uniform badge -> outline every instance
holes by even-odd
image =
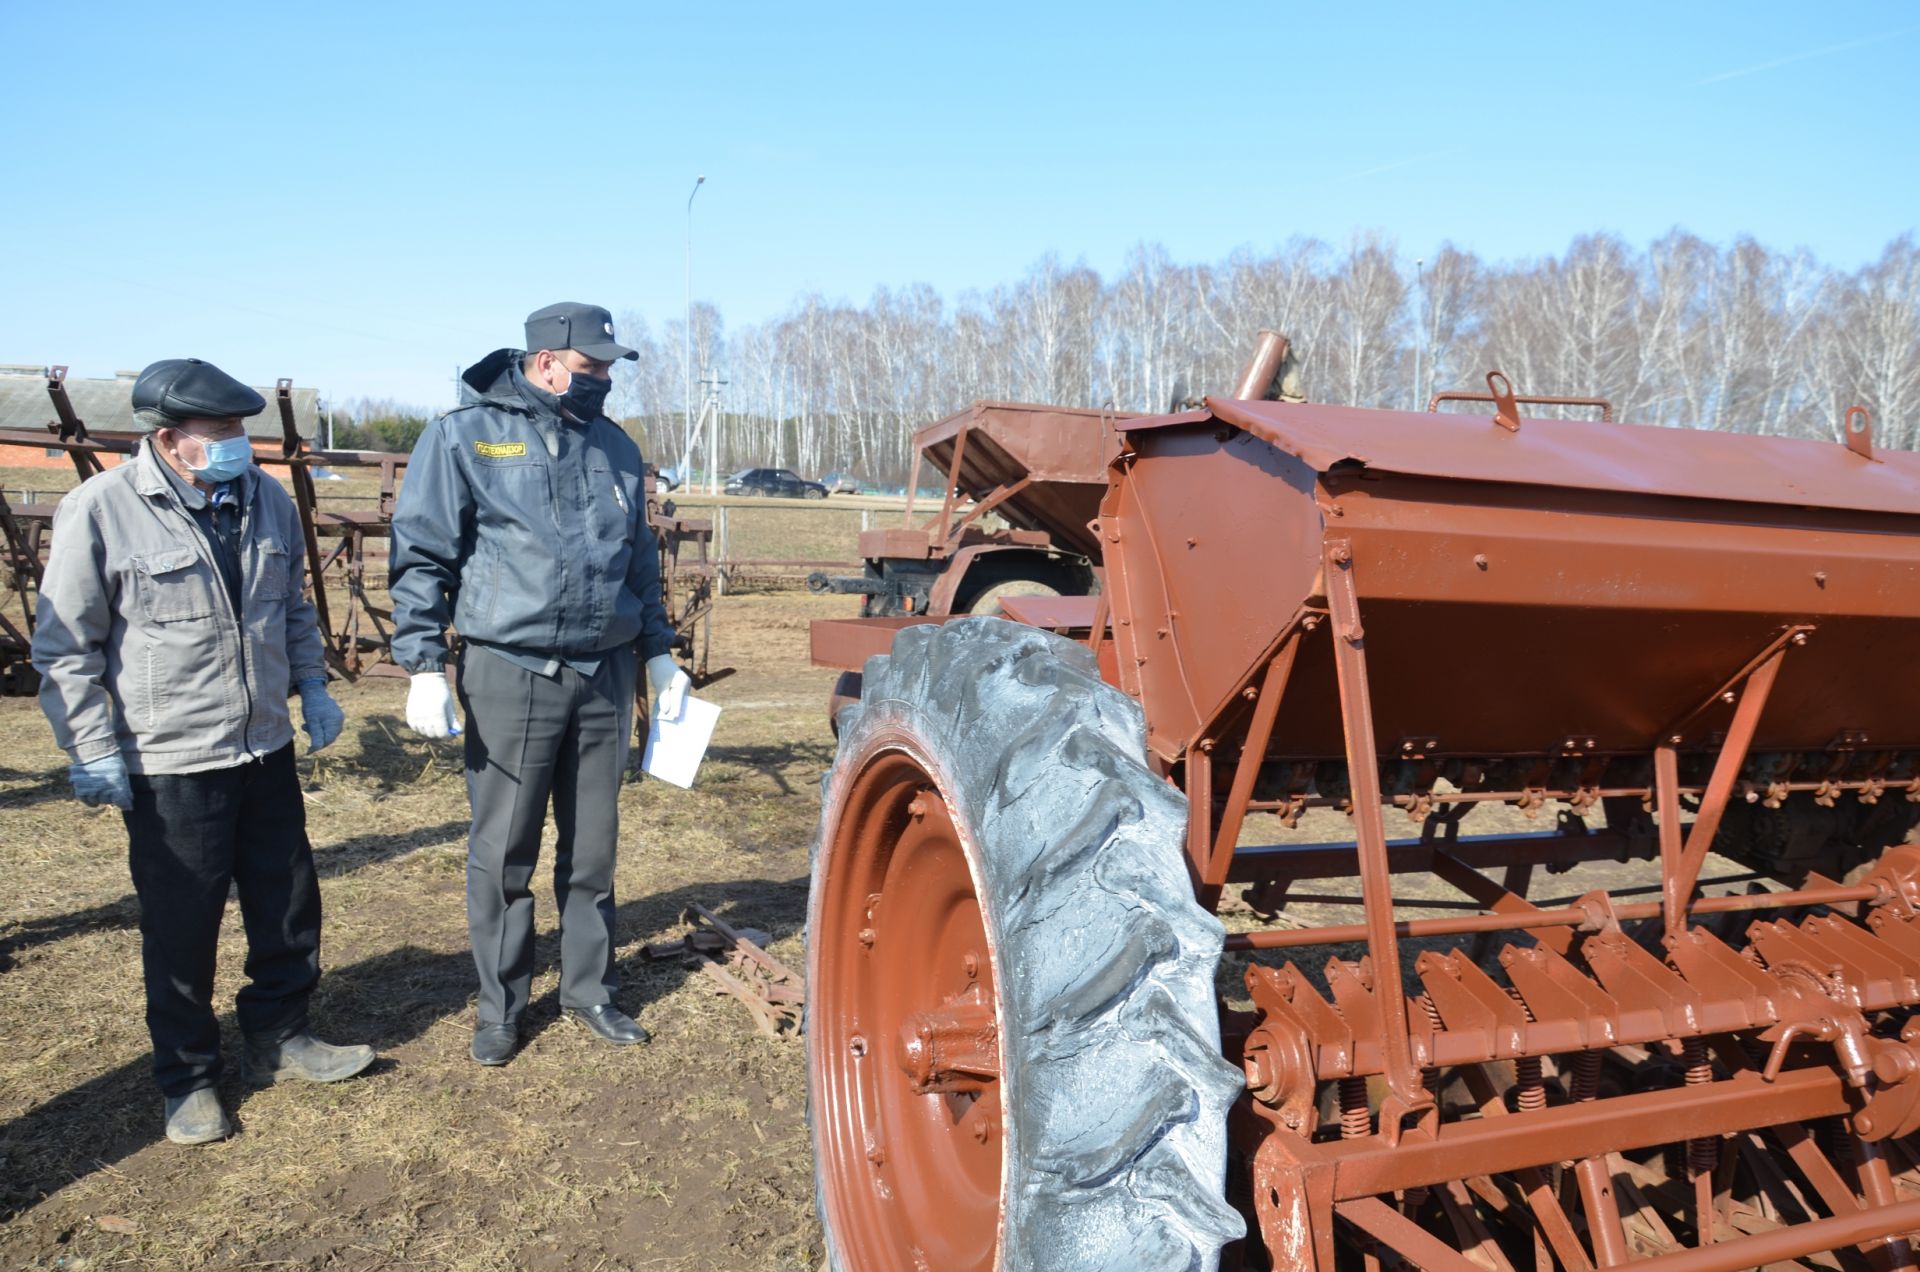
[[[510,442],[500,443],[476,441],[473,446],[477,455],[487,458],[525,457],[528,446],[523,442]]]

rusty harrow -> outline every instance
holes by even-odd
[[[280,379],[272,401],[282,430],[278,448],[255,439],[255,462],[270,469],[284,468],[300,517],[309,567],[309,591],[315,604],[330,666],[343,677],[405,676],[390,658],[391,609],[385,602],[386,548],[397,491],[409,457],[402,453],[313,449],[296,431],[290,379]],[[715,566],[711,558],[712,522],[680,517],[649,494],[647,511],[658,542],[664,599],[676,631],[675,653],[698,686],[729,673],[709,668]],[[6,585],[21,616],[19,621],[0,611],[0,693],[31,693],[37,683],[28,656],[39,579],[50,537],[54,503],[39,503],[15,508],[0,494],[0,522]],[[90,431],[76,413],[65,389],[66,367],[55,366],[48,371],[47,389],[54,416],[44,434],[0,429],[0,446],[65,451],[82,481],[104,470],[103,457],[128,455],[139,442],[138,434]],[[322,505],[313,472],[315,468],[378,473],[378,490],[373,510]]]

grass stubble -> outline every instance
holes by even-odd
[[[706,693],[727,707],[696,789],[684,792],[647,779],[623,786],[618,896],[622,1001],[655,1035],[648,1047],[609,1049],[557,1014],[558,950],[546,850],[537,884],[539,937],[525,1048],[508,1067],[484,1070],[470,1061],[473,979],[464,918],[465,791],[458,744],[422,741],[404,729],[404,681],[375,679],[337,687],[349,724],[332,749],[300,762],[326,917],[314,1027],[330,1040],[375,1042],[383,1060],[362,1080],[250,1090],[238,1081],[231,997],[243,981],[238,903],[228,902],[217,991],[230,1067],[221,1095],[240,1132],[223,1144],[185,1150],[164,1142],[143,1020],[137,924],[118,813],[86,809],[66,797],[65,761],[31,699],[0,699],[0,939],[16,965],[0,975],[0,1267],[596,1269],[813,1268],[819,1261],[799,1043],[762,1038],[743,1008],[686,967],[642,960],[639,946],[683,932],[678,915],[694,900],[773,934],[774,956],[801,966],[808,846],[818,811],[818,780],[833,752],[823,706],[834,675],[806,664],[806,620],[845,613],[845,599],[766,594],[726,598],[714,636],[714,662],[739,669]]]
[[[405,682],[381,678],[335,687],[350,718],[331,750],[300,762],[326,913],[315,1027],[331,1040],[375,1042],[383,1059],[367,1077],[335,1086],[246,1089],[229,1073],[221,1093],[241,1133],[224,1144],[188,1150],[164,1142],[142,1016],[137,923],[119,817],[68,800],[63,759],[31,699],[0,699],[0,944],[16,961],[0,978],[0,1266],[30,1268],[811,1269],[819,1263],[800,1045],[759,1036],[745,1010],[686,967],[643,961],[639,946],[680,934],[679,915],[692,900],[772,934],[774,955],[801,967],[808,849],[832,742],[822,707],[835,674],[807,665],[807,621],[849,613],[847,598],[752,593],[722,600],[713,663],[738,669],[705,693],[727,708],[695,791],[640,780],[623,787],[618,932],[624,1003],[655,1035],[650,1047],[606,1049],[557,1014],[557,931],[550,892],[538,893],[539,938],[526,1048],[505,1069],[481,1069],[469,1060],[473,982],[464,918],[465,792],[458,744],[421,741],[403,727]],[[1647,864],[1594,863],[1535,879],[1535,897],[1657,881]],[[229,901],[217,989],[229,1057],[238,1044],[229,1004],[242,979],[239,909]],[[1290,832],[1251,818],[1242,842],[1350,840],[1347,819],[1323,810]],[[1469,816],[1465,834],[1547,829],[1553,820],[1491,806]],[[1399,876],[1401,918],[1434,914],[1417,903],[1456,895],[1431,877]],[[1357,905],[1291,905],[1281,926],[1359,921]],[[1218,985],[1228,1005],[1246,1008],[1245,956],[1223,958]],[[1301,892],[1358,893],[1354,880],[1302,881]],[[1329,953],[1357,959],[1360,946],[1306,953],[1310,976]],[[1262,925],[1242,907],[1227,908],[1230,931]],[[1389,835],[1417,834],[1415,825],[1389,811]],[[1708,875],[1736,869],[1715,856]]]

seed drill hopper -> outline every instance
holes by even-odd
[[[1236,399],[1126,423],[1096,525],[1106,566],[1101,596],[1048,603],[1044,628],[979,616],[903,628],[868,666],[825,787],[811,898],[809,1068],[820,1201],[832,1265],[845,1269],[1305,1268],[1911,1267],[1920,1209],[1920,847],[1906,841],[1920,811],[1920,455],[1874,451],[1864,413],[1848,413],[1846,445],[1522,416],[1503,379],[1491,376],[1490,414],[1420,414]],[[1283,912],[1290,885],[1333,878],[1358,882],[1354,922],[1305,924]],[[1651,884],[1538,901],[1537,874],[1635,860]],[[1474,809],[1557,806],[1556,830],[1472,835]],[[1261,843],[1260,830],[1308,815],[1346,827],[1332,843]],[[1231,884],[1256,885],[1279,925],[1215,913]],[[1440,918],[1408,916],[1415,879],[1459,895]],[[1746,870],[1736,890],[1704,871],[1710,850]]]

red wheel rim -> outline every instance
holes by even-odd
[[[916,1086],[914,1037],[925,1038],[930,1021],[998,1019],[993,966],[963,837],[925,767],[897,750],[872,757],[853,779],[830,843],[815,922],[809,1019],[816,1141],[825,1206],[841,1256],[853,1270],[910,1267],[947,1272],[994,1268],[1000,1226],[1003,1125],[999,1078],[980,1075],[948,1080],[967,1089],[922,1091]]]

